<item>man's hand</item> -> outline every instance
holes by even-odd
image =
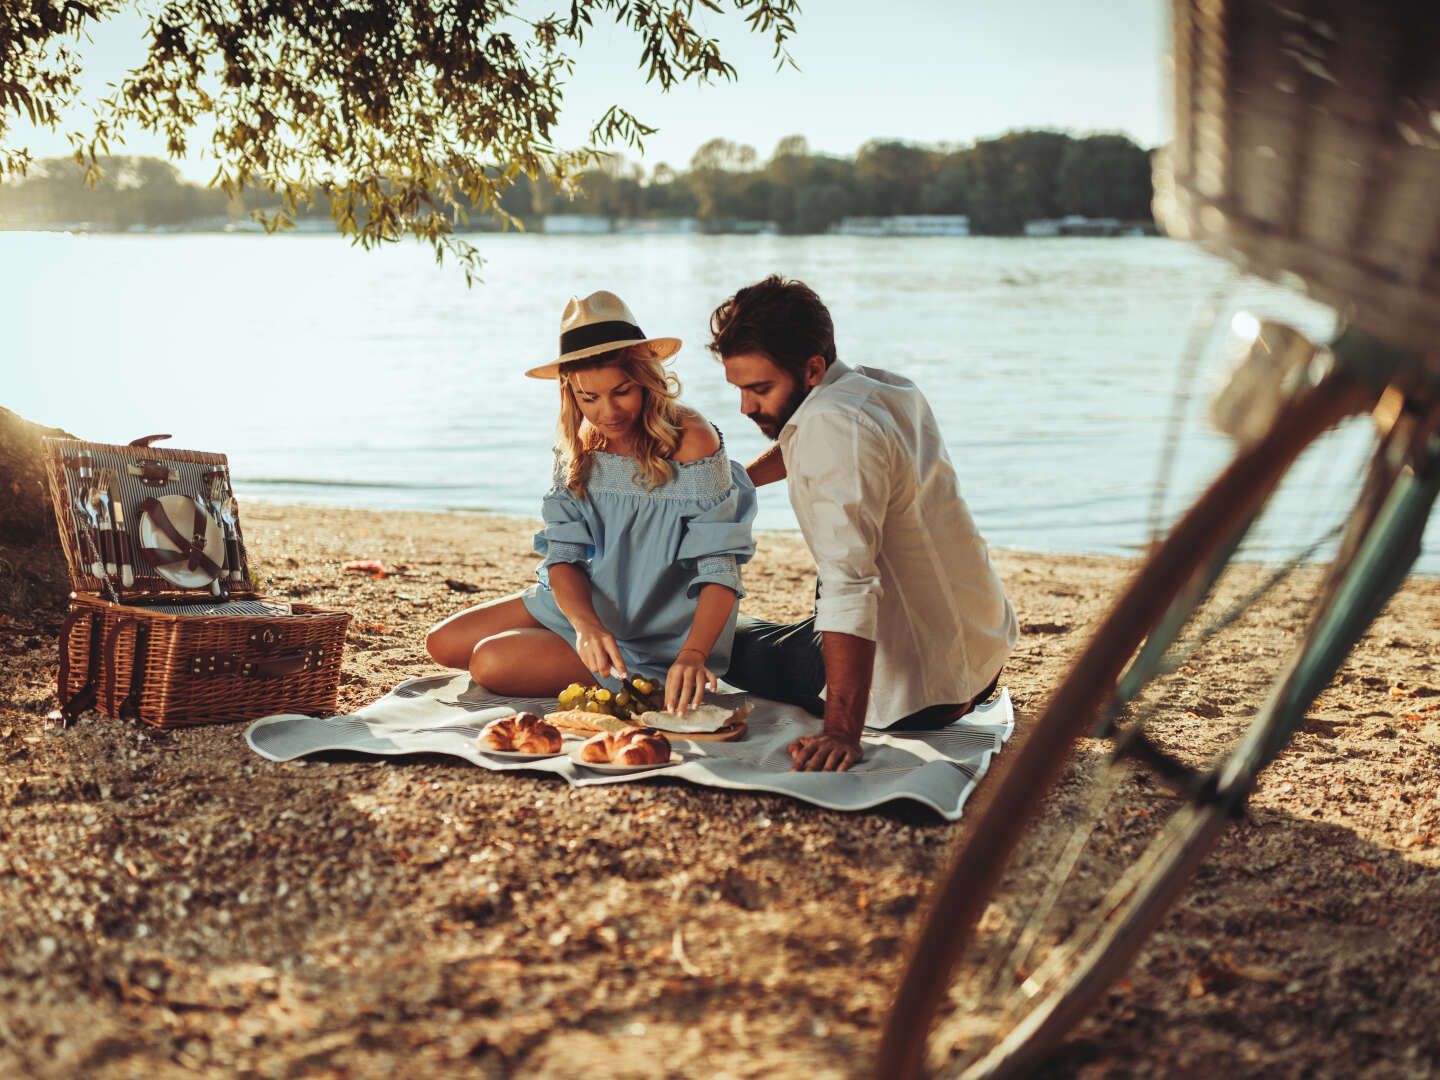
[[[823,732],[798,738],[786,747],[792,761],[792,771],[843,771],[861,760],[860,734],[863,727],[874,662],[875,645],[873,641],[842,632],[822,631],[822,646],[827,679]]]
[[[792,759],[792,771],[844,771],[863,758],[858,740],[851,741],[828,733],[822,732],[799,737],[786,747]]]

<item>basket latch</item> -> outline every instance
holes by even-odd
[[[278,677],[301,674],[318,670],[325,661],[325,649],[318,647],[264,658],[210,653],[193,654],[187,669],[192,676],[235,675],[246,677]]]
[[[153,459],[142,459],[127,465],[127,472],[133,476],[137,476],[141,484],[148,487],[163,487],[168,483],[178,479],[178,473],[161,462]]]
[[[280,635],[275,628],[268,626],[263,626],[249,632],[249,640],[254,651],[263,655],[272,652],[279,645]]]

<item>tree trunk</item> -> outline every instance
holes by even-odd
[[[47,616],[63,604],[70,590],[70,582],[50,500],[40,440],[46,436],[75,437],[60,429],[41,427],[0,406],[0,615],[30,622],[37,616]]]

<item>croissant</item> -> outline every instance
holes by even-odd
[[[539,754],[560,752],[562,743],[561,732],[555,727],[526,711],[514,716],[494,721],[483,728],[478,740],[481,749]]]
[[[671,758],[671,745],[664,735],[650,729],[633,728],[617,733],[603,732],[588,740],[580,748],[579,757],[582,762],[634,765],[650,765],[664,763]]]
[[[609,763],[611,750],[608,744],[613,737],[611,733],[602,732],[583,743],[578,752],[579,759],[583,762],[592,763]]]
[[[659,764],[669,760],[671,755],[671,747],[667,738],[660,733],[643,729],[637,729],[633,732],[622,733],[615,737],[618,746],[612,751],[612,759],[616,764],[637,765]]]

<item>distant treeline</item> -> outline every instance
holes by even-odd
[[[651,173],[616,156],[583,176],[574,198],[523,176],[503,197],[504,210],[530,221],[543,214],[586,213],[616,219],[688,217],[719,227],[735,222],[774,222],[783,233],[820,233],[847,216],[966,214],[975,234],[1019,234],[1026,221],[1075,214],[1141,223],[1151,221],[1150,153],[1122,135],[1072,136],[1054,131],[1026,130],[960,147],[924,147],[896,141],[872,141],[851,159],[811,153],[803,136],[784,138],[763,164],[753,148],[717,138],[700,147],[684,173],[660,164]],[[103,179],[93,190],[84,185],[82,168],[69,159],[46,159],[24,180],[0,184],[0,223],[9,227],[87,222],[101,228],[184,226],[246,215],[220,191],[184,182],[172,165],[154,158],[102,158]],[[490,219],[472,218],[473,228],[494,227]],[[314,215],[327,216],[322,204]]]
[[[521,183],[508,193],[503,205],[512,213],[593,213],[615,218],[692,216],[704,221],[774,221],[783,233],[820,233],[847,216],[884,216],[904,214],[966,214],[975,233],[999,235],[1020,233],[1026,221],[1075,214],[1145,223],[1151,222],[1150,153],[1120,134],[1077,137],[1050,131],[1020,131],[957,148],[928,148],[895,141],[874,141],[863,146],[853,159],[811,154],[802,135],[783,138],[767,162],[759,163],[755,149],[716,138],[699,149],[683,174],[659,165],[647,178],[639,167],[618,161],[583,177],[581,195],[572,201],[542,187]]]
[[[148,157],[116,156],[99,159],[101,175],[93,188],[86,183],[86,168],[69,157],[39,160],[24,179],[0,183],[0,227],[75,225],[85,224],[98,229],[124,229],[132,226],[181,227],[245,217],[245,208],[231,201],[223,191],[185,182],[171,163]]]

